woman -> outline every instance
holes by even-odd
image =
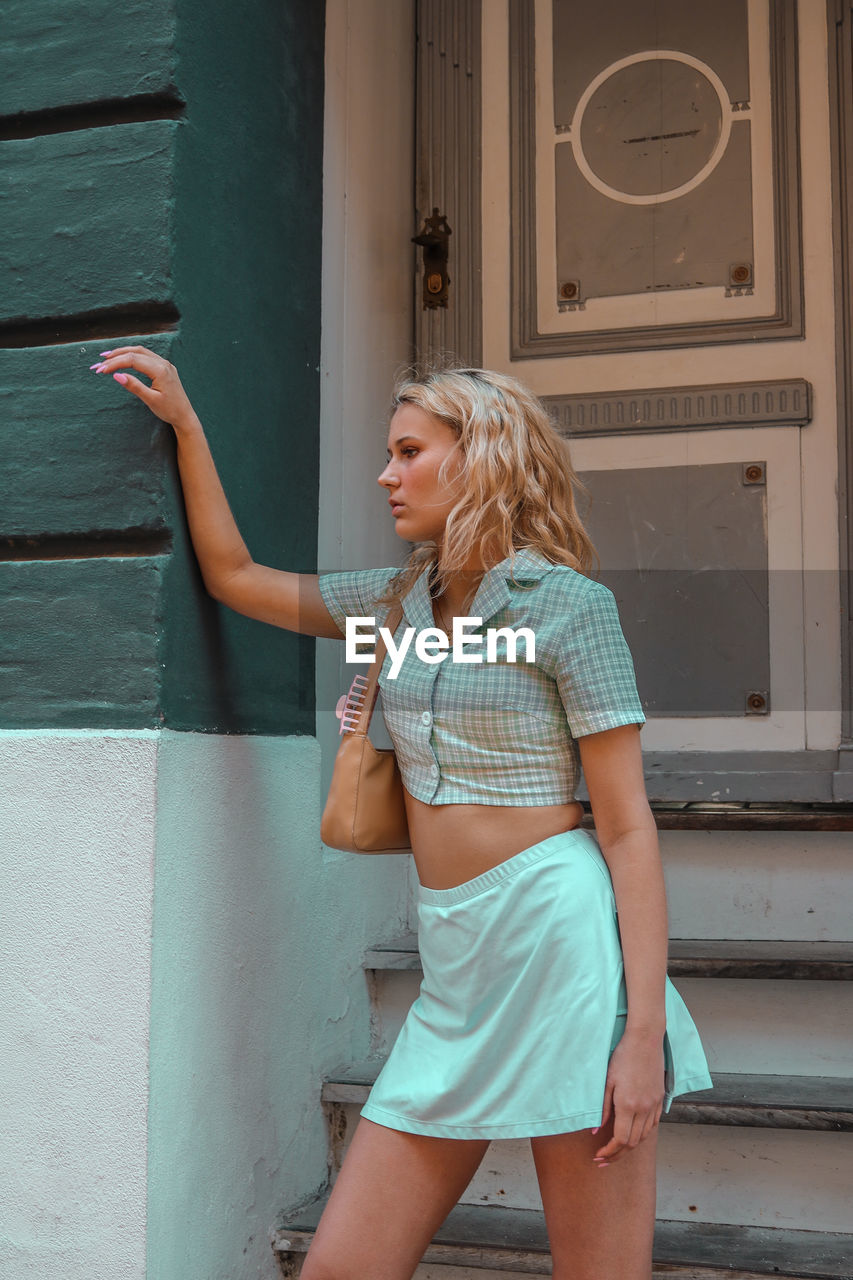
[[[304,634],[342,638],[348,616],[376,616],[379,626],[392,599],[403,598],[401,626],[453,632],[454,619],[471,616],[498,634],[489,662],[425,661],[410,648],[395,680],[387,658],[380,677],[385,717],[403,774],[411,842],[420,882],[421,993],[371,1094],[304,1265],[303,1280],[406,1280],[474,1173],[492,1137],[530,1137],[557,1280],[647,1280],[651,1273],[657,1127],[673,1095],[711,1085],[695,1026],[666,976],[667,910],[656,832],[644,789],[639,737],[643,717],[612,594],[586,576],[595,554],[575,510],[567,451],[537,400],[512,379],[478,370],[454,370],[401,383],[395,395],[386,466],[380,475],[399,537],[416,545],[404,568],[302,576],[253,563],[231,515],[201,428],[172,365],[142,346],[107,351],[95,371],[111,374],[173,428],[190,529],[207,590],[237,612]],[[582,830],[574,790],[582,762],[598,839]],[[521,642],[513,662],[507,631],[524,627],[534,635],[534,654]],[[123,372],[128,367],[149,376],[150,386]]]

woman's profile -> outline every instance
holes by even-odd
[[[591,576],[596,554],[576,510],[569,454],[538,399],[512,378],[478,369],[451,369],[405,379],[395,388],[381,485],[399,538],[413,545],[404,565],[309,576],[254,563],[234,522],[200,424],[171,363],[138,345],[104,353],[95,371],[111,374],[176,431],[181,481],[193,544],[208,592],[235,611],[302,634],[343,639],[348,618],[374,616],[378,628],[396,599],[404,608],[397,639],[407,627],[453,635],[454,619],[469,618],[468,634],[491,627],[498,637],[491,658],[425,661],[411,645],[392,677],[390,653],[380,673],[384,713],[404,782],[411,845],[419,881],[419,940],[424,976],[421,990],[367,1102],[302,1269],[303,1280],[409,1280],[439,1226],[464,1191],[493,1138],[529,1138],[541,1193],[556,1280],[648,1280],[652,1270],[656,1141],[660,1117],[675,1095],[711,1086],[695,1024],[666,975],[667,925],[665,893],[656,829],[645,791],[639,741],[644,716],[613,595]],[[574,797],[582,768],[596,833],[581,828],[582,809]],[[511,653],[508,632],[525,628],[535,636],[534,654]]]

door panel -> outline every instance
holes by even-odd
[[[583,0],[510,0],[508,14],[512,228],[516,250],[512,266],[512,355],[518,357],[738,341],[743,334],[788,337],[802,332],[801,259],[797,190],[796,75],[791,5],[770,0],[700,0],[686,7],[680,0],[605,0],[592,11]]]

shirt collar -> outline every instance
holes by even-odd
[[[541,553],[529,548],[521,548],[515,552],[513,565],[513,557],[509,556],[488,570],[481,581],[469,611],[470,616],[482,617],[483,625],[500,610],[510,603],[511,596],[508,584],[514,577],[516,581],[539,580],[554,567]],[[424,569],[402,600],[403,609],[407,622],[418,630],[435,626],[428,586],[428,570]]]

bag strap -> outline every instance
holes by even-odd
[[[381,634],[377,634],[375,659],[369,671],[358,722],[352,732],[364,738],[367,734],[378,692],[378,677],[387,652],[387,647]],[[403,615],[402,603],[398,600],[390,607],[383,624],[393,636]]]

